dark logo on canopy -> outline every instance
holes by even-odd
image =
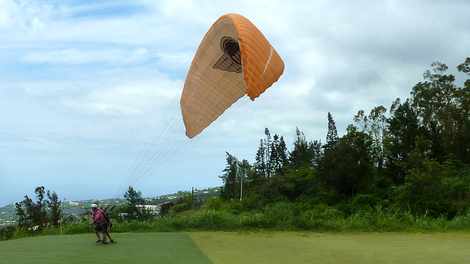
[[[239,43],[234,39],[230,37],[222,37],[220,44],[223,54],[217,61],[212,68],[218,69],[223,71],[241,73],[242,71],[241,59]]]

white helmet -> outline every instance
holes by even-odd
[[[98,208],[98,205],[96,204],[91,204],[91,208]]]

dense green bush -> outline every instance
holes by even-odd
[[[370,209],[374,208],[377,205],[381,203],[381,199],[375,195],[373,194],[358,194],[353,198],[349,204],[351,213],[359,210]]]
[[[275,227],[284,229],[288,229],[294,227],[295,213],[294,203],[282,202],[278,202],[273,204],[267,205],[263,211],[265,216],[266,220],[270,227]]]
[[[11,225],[7,225],[5,226],[0,226],[0,240],[6,240],[10,239],[14,237],[17,230],[16,226]]]
[[[222,199],[218,197],[212,197],[208,199],[203,206],[203,208],[215,210],[219,210],[223,208],[226,204],[226,202]]]
[[[454,217],[452,220],[448,221],[447,229],[450,230],[458,230],[465,229],[470,227],[470,211],[466,212],[468,213],[458,216]]]
[[[470,204],[470,186],[468,182],[470,178],[470,173],[467,168],[459,168],[452,162],[441,164],[435,161],[429,160],[424,160],[421,166],[411,170],[404,184],[393,188],[392,195],[397,206],[411,210],[416,213],[422,215],[430,215],[436,217],[443,215],[451,217],[461,214],[467,210]]]
[[[301,212],[299,218],[298,216],[297,225],[298,227],[307,229],[316,230],[338,230],[338,225],[344,217],[342,213],[338,210],[329,206],[321,204],[313,208],[302,212]]]
[[[272,224],[272,221],[268,220],[268,219],[264,213],[257,212],[254,212],[250,213],[244,213],[239,216],[240,223],[240,227],[246,229],[263,229],[270,228]]]
[[[207,208],[182,214],[178,214],[145,221],[132,220],[114,223],[112,231],[117,233],[128,232],[157,232],[207,230],[235,231],[248,230],[305,230],[319,232],[327,231],[342,232],[433,232],[440,232],[464,230],[470,230],[470,212],[450,219],[446,217],[434,217],[427,215],[414,215],[409,211],[393,210],[386,210],[380,206],[359,210],[351,214],[346,214],[334,207],[323,204],[309,206],[304,203],[277,202],[269,205],[259,211],[246,211],[236,215],[225,208],[218,210]],[[93,226],[85,222],[71,224],[67,224],[57,228],[46,228],[34,235],[46,235],[69,234],[90,233],[94,232]],[[14,226],[0,228],[0,240],[23,237],[33,235],[29,230],[17,230]]]

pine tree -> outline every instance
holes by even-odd
[[[246,196],[247,190],[249,188],[245,188],[251,183],[249,182],[250,178],[249,178],[252,174],[252,167],[250,164],[247,160],[243,159],[238,165],[239,166],[237,176],[237,180],[239,184],[243,186],[243,196]],[[241,197],[240,193],[242,190],[240,187],[238,192],[240,196],[238,197]]]
[[[387,119],[385,115],[387,111],[387,109],[381,105],[373,108],[368,116],[366,115],[364,110],[360,110],[354,117],[354,122],[362,132],[367,133],[372,139],[372,149],[373,157],[375,162],[375,166],[380,170],[383,166],[384,160],[384,139],[386,135],[387,127],[386,123]]]
[[[288,164],[288,155],[287,146],[284,140],[283,136],[281,136],[279,142],[278,149],[278,153],[281,169],[285,168]]]
[[[273,139],[270,145],[270,149],[269,164],[270,172],[269,170],[269,175],[275,175],[280,169],[278,148],[279,142],[279,138],[277,134],[276,133],[273,137]]]
[[[40,229],[50,224],[57,226],[62,216],[61,211],[61,203],[59,199],[57,194],[54,192],[47,191],[47,200],[46,197],[46,189],[42,186],[40,186],[36,188],[35,187],[36,201],[33,201],[30,197],[26,195],[22,201],[15,203],[15,209],[18,220],[18,227],[23,228],[37,227]]]
[[[224,185],[221,196],[226,199],[230,199],[237,198],[238,190],[238,178],[237,180],[238,174],[238,162],[235,156],[234,156],[227,152],[226,155],[226,166],[224,170],[223,171],[223,175],[219,177],[223,180]]]
[[[261,179],[267,176],[267,170],[266,161],[267,160],[266,153],[266,145],[263,139],[260,139],[260,144],[257,151],[255,161],[255,175],[254,175],[257,179]]]
[[[320,141],[314,140],[314,141],[310,143],[310,147],[309,147],[313,156],[312,160],[312,164],[314,168],[318,168],[320,164],[322,157],[322,146]]]
[[[16,203],[15,204],[15,212],[17,217],[18,225],[19,228],[26,228],[27,226],[27,217],[24,208],[23,202],[18,202]]]
[[[127,212],[130,218],[133,219],[138,219],[142,218],[142,210],[138,209],[138,205],[143,205],[145,202],[140,191],[135,190],[132,186],[129,186],[128,190],[124,195],[125,200],[126,198],[127,204]]]
[[[289,162],[290,166],[294,168],[307,167],[311,167],[313,158],[312,150],[309,145],[303,132],[296,128],[296,139],[294,143],[294,147],[289,156]]]
[[[46,208],[45,195],[46,191],[44,186],[39,186],[35,189],[36,199],[37,199],[36,203],[33,203],[33,211],[34,209],[33,218],[33,222],[37,225],[41,226],[45,226],[46,225],[48,221]]]
[[[273,136],[273,140],[271,144],[271,148],[270,153],[271,155],[269,160],[270,160],[271,175],[278,175],[283,173],[283,168],[287,165],[288,161],[287,154],[287,148],[284,140],[283,137],[278,137],[280,136],[276,134]]]
[[[328,146],[334,146],[338,140],[338,135],[336,125],[332,115],[329,111],[328,114],[328,130],[327,134],[326,143]]]
[[[342,137],[339,141],[335,143],[335,147],[327,150],[321,163],[320,172],[320,176],[322,180],[326,185],[337,193],[339,197],[350,198],[359,193],[365,193],[369,191],[374,181],[373,176],[373,164],[370,153],[371,143],[371,138],[365,133],[357,131],[355,127],[350,126],[346,135]]]
[[[57,226],[60,224],[60,220],[62,217],[61,202],[56,192],[52,192],[52,194],[49,190],[47,193],[48,199],[47,204],[50,214],[50,221],[52,225]]]
[[[265,177],[268,178],[270,178],[272,173],[271,160],[271,149],[272,141],[270,132],[268,128],[265,128],[265,137],[266,135],[265,144],[265,157],[266,173]]]
[[[31,198],[29,196],[25,195],[23,200],[21,203],[23,207],[25,215],[25,221],[26,227],[30,227],[36,225],[38,225],[37,221],[37,217],[33,216],[35,215],[35,205]]]

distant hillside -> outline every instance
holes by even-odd
[[[11,204],[0,208],[0,225],[5,224],[9,224],[14,223],[15,219],[16,219],[15,212],[15,208],[13,204]]]
[[[65,216],[72,215],[79,216],[87,212],[90,207],[92,203],[97,203],[104,207],[118,205],[125,203],[125,199],[121,198],[113,198],[109,199],[94,200],[96,199],[74,201],[63,201],[62,206],[63,211]],[[175,200],[186,195],[191,195],[191,191],[178,191],[180,192],[169,194],[163,195],[156,197],[146,197],[145,199],[147,204],[158,204],[163,202]],[[16,219],[14,203],[0,208],[0,225],[10,224],[14,224]],[[220,191],[220,187],[213,187],[215,188],[199,189],[195,189],[193,194],[196,199],[204,200],[210,197],[218,196]]]

